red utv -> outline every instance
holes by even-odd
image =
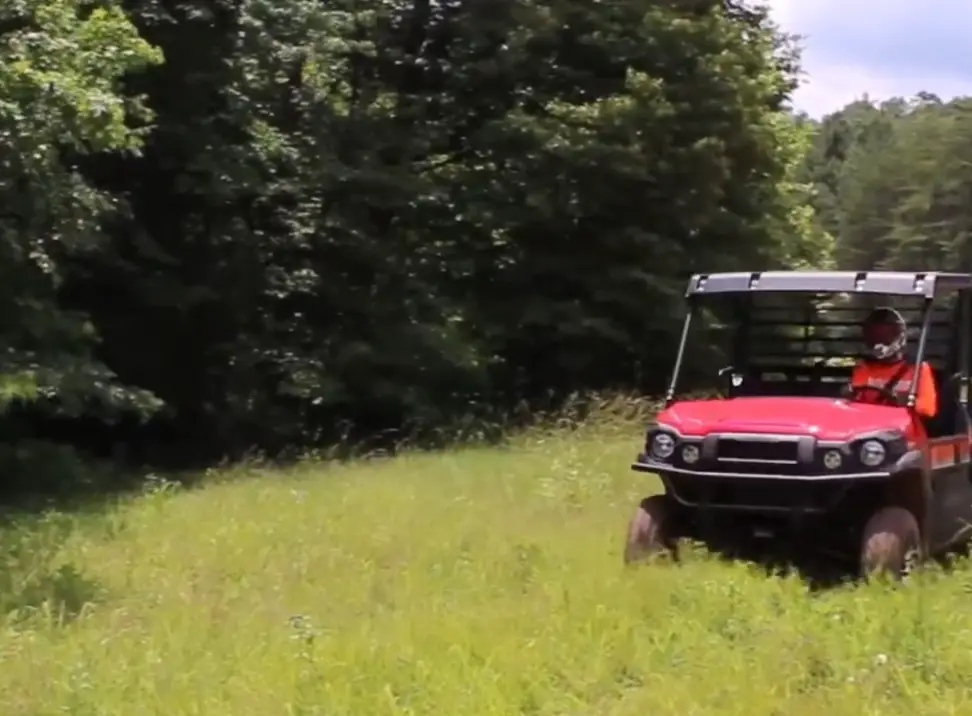
[[[695,275],[687,288],[688,311],[664,408],[648,431],[645,448],[631,468],[659,476],[665,493],[644,498],[630,524],[625,557],[627,563],[664,550],[677,552],[678,539],[689,538],[724,553],[811,552],[847,558],[866,574],[886,570],[901,575],[914,558],[938,556],[968,542],[972,520],[971,424],[968,402],[972,321],[972,275],[951,273],[786,271]],[[938,400],[936,416],[926,420],[915,411],[917,380],[904,401],[888,390],[877,403],[864,403],[848,393],[851,371],[862,349],[861,326],[866,315],[876,306],[894,307],[908,322],[908,362],[931,364]],[[723,385],[719,398],[676,398],[680,374],[695,337],[701,351],[722,343],[729,365],[718,373]]]

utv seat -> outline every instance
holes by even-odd
[[[934,417],[923,420],[928,438],[935,438],[953,435],[964,429],[965,420],[960,414],[963,409],[959,402],[955,382],[951,374],[943,370],[938,366],[932,365],[932,373],[935,385],[937,397],[937,411]]]

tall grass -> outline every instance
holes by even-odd
[[[812,594],[797,577],[773,578],[746,564],[724,564],[696,551],[682,565],[623,570],[620,556],[626,520],[640,496],[658,489],[657,482],[627,470],[642,437],[643,406],[617,401],[600,407],[595,418],[549,420],[501,447],[469,446],[437,454],[406,451],[398,457],[339,464],[308,461],[284,472],[254,465],[217,473],[201,489],[183,490],[163,481],[102,511],[21,518],[0,533],[0,713],[4,716],[84,715],[338,715],[447,714],[451,716],[704,714],[765,715],[971,714],[972,571],[923,570],[904,586],[849,587]]]

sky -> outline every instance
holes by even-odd
[[[935,0],[927,5],[915,0],[764,0],[769,6],[774,19],[784,31],[801,35],[803,80],[793,99],[794,107],[818,118],[866,95],[873,100],[879,101],[895,96],[912,96],[921,91],[932,92],[946,101],[957,95],[972,95],[972,46],[966,44],[972,31],[972,0]]]

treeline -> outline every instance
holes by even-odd
[[[836,196],[884,196],[889,170],[872,165],[868,150],[902,175],[909,160],[883,147],[905,139],[887,110],[871,112],[849,139],[817,140],[812,180],[835,191],[816,200],[825,219],[818,225],[811,208],[806,159],[814,128],[785,109],[798,70],[795,49],[760,10],[741,2],[706,0],[518,0],[502,3],[465,0],[273,0],[139,1],[22,0],[0,9],[0,313],[2,319],[3,478],[8,489],[38,479],[39,469],[22,465],[41,439],[168,465],[201,463],[255,448],[271,452],[379,435],[428,434],[467,418],[557,400],[575,391],[614,389],[658,391],[670,367],[685,279],[691,272],[810,264],[830,255],[830,233],[873,230]],[[917,125],[913,160],[932,173],[933,149]],[[928,125],[942,136],[950,121],[928,111]],[[837,187],[857,164],[856,195]],[[703,373],[711,368],[698,356],[690,368]],[[944,151],[957,167],[959,148]]]
[[[833,259],[838,267],[850,269],[879,269],[972,271],[972,98],[961,97],[946,103],[933,94],[922,93],[912,98],[896,98],[880,103],[862,99],[810,125],[815,137],[800,173],[800,180],[814,185],[813,205],[817,224],[836,240]]]

